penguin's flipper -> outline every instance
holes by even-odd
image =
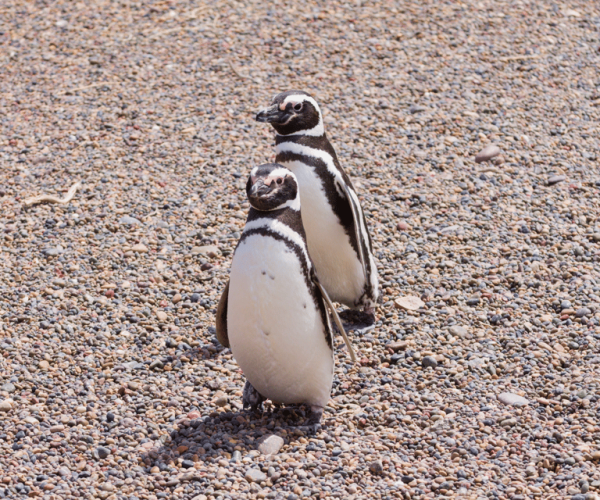
[[[349,339],[347,335],[337,312],[332,302],[323,286],[320,283],[316,275],[313,275],[313,281],[320,291],[323,298],[326,306],[330,312],[333,317],[339,331],[342,336],[347,347],[352,361],[356,363],[356,356]]]
[[[229,285],[229,281],[228,281],[220,299],[217,309],[216,318],[216,335],[219,342],[222,346],[229,348],[230,346],[228,337],[227,320],[228,298]]]
[[[359,259],[361,262],[365,278],[368,279],[367,274],[367,269],[363,247],[362,242],[364,241],[368,241],[368,235],[363,234],[360,217],[361,211],[357,196],[351,189],[349,186],[341,182],[337,182],[337,184],[344,194],[347,199],[352,212],[355,233]]]

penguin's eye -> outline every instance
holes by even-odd
[[[303,104],[302,103],[298,103],[293,106],[293,109],[298,112],[302,110],[303,106]]]
[[[283,183],[283,179],[281,178],[277,178],[276,181],[277,184],[280,185]]]

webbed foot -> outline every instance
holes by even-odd
[[[361,330],[373,326],[375,322],[375,312],[374,308],[368,308],[363,311],[348,309],[338,314],[343,321],[347,330]]]
[[[249,408],[253,411],[263,411],[263,403],[266,399],[251,385],[249,381],[246,381],[243,391],[243,409],[247,409]]]
[[[324,408],[319,406],[311,406],[311,411],[310,415],[308,419],[304,425],[298,426],[298,429],[302,431],[307,434],[316,434],[321,428],[321,420],[324,412]]]

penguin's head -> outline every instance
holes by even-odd
[[[258,113],[255,118],[258,122],[266,122],[270,123],[279,135],[289,135],[296,134],[301,135],[322,136],[324,133],[324,128],[322,114],[318,104],[315,99],[305,92],[294,90],[281,93],[274,97],[271,105]]]
[[[252,169],[246,188],[247,195],[251,206],[257,210],[262,211],[270,211],[285,208],[291,208],[295,210],[300,210],[299,193],[297,181],[295,175],[290,171],[284,167],[278,164],[263,164]]]

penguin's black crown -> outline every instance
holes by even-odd
[[[262,211],[269,211],[286,208],[290,208],[296,210],[300,210],[298,183],[294,174],[280,164],[270,163],[258,166],[253,168],[249,177],[246,188],[248,199],[251,206],[257,210]]]
[[[314,98],[304,91],[295,90],[291,90],[279,94],[274,97],[271,105],[258,113],[255,118],[258,122],[266,122],[270,123],[279,135],[287,135],[298,134],[320,136],[324,133],[322,114],[318,104]]]

